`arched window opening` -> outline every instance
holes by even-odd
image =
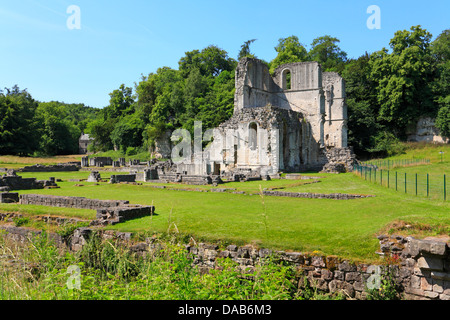
[[[282,86],[283,90],[290,90],[291,88],[291,72],[289,69],[285,69],[282,74]]]
[[[257,124],[253,122],[249,124],[249,146],[251,150],[256,150],[257,146]]]

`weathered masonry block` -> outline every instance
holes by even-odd
[[[136,182],[136,174],[125,174],[123,175],[111,175],[110,179],[110,183],[114,184],[115,183],[132,183]]]
[[[14,170],[8,170],[7,174],[0,177],[0,190],[6,191],[15,190],[41,189],[51,187],[57,187],[57,185],[54,178],[50,178],[49,180],[38,180],[35,178],[23,178],[20,176],[18,176]]]
[[[114,224],[123,222],[127,220],[138,218],[151,215],[154,211],[154,207],[150,206],[137,206],[135,207],[127,206],[125,207],[105,208],[97,209],[96,220],[95,224],[101,225],[108,224]]]
[[[19,202],[19,194],[17,193],[3,192],[1,193],[0,194],[0,203],[15,203]]]

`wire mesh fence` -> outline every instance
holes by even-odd
[[[446,201],[449,195],[447,188],[448,183],[446,174],[413,173],[409,172],[404,172],[394,169],[387,169],[392,168],[399,167],[399,163],[395,164],[386,162],[384,167],[373,164],[365,164],[354,166],[354,173],[365,180],[370,181],[400,192],[436,199],[440,199]],[[405,162],[405,166],[408,166],[414,162]],[[423,163],[429,163],[429,161]]]
[[[393,160],[379,159],[377,160],[373,160],[367,161],[362,163],[362,165],[367,166],[376,166],[378,170],[379,169],[389,170],[397,167],[401,167],[412,166],[416,165],[429,164],[430,163],[430,159],[401,159]]]

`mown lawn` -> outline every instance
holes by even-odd
[[[2,155],[0,158],[0,168],[6,167],[7,168],[17,169],[21,168],[25,166],[29,166],[37,164],[46,165],[52,165],[60,163],[72,162],[81,160],[81,155],[69,155],[50,157],[22,157],[18,156]]]
[[[34,176],[43,179],[53,176],[64,180],[58,183],[61,189],[36,190],[20,191],[20,193],[32,193],[74,196],[82,196],[90,198],[128,200],[132,203],[141,204],[153,204],[157,207],[155,216],[132,220],[110,228],[115,230],[147,233],[168,231],[191,235],[195,241],[225,241],[240,244],[249,243],[268,248],[309,252],[318,251],[328,255],[333,254],[347,258],[365,260],[376,260],[378,256],[374,252],[380,249],[375,235],[382,231],[387,232],[394,221],[404,220],[413,225],[448,226],[450,221],[449,215],[450,203],[412,196],[365,181],[351,173],[343,174],[311,174],[322,177],[318,183],[305,183],[313,180],[280,180],[231,183],[220,185],[219,188],[234,188],[238,191],[243,190],[246,194],[187,191],[170,190],[169,187],[194,189],[198,187],[171,184],[165,189],[154,188],[150,183],[142,185],[76,182],[67,182],[68,177],[87,178],[89,172],[77,172],[73,173],[22,173],[24,177]],[[305,199],[266,196],[262,197],[256,193],[262,188],[276,187],[282,190],[300,192],[373,194],[373,198],[346,200]],[[66,209],[52,208],[50,214],[67,214]],[[1,205],[0,210],[14,210],[13,205]],[[103,173],[102,177],[108,178],[111,173]],[[412,228],[409,233],[417,231]],[[212,187],[201,187],[207,189]]]

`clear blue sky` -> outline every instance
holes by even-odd
[[[16,84],[22,89],[27,88],[33,97],[41,102],[55,100],[71,103],[83,103],[95,107],[108,106],[109,94],[123,83],[134,88],[134,84],[140,80],[141,74],[146,75],[164,66],[178,69],[178,62],[185,52],[206,47],[213,44],[227,51],[230,57],[236,58],[242,44],[249,39],[258,39],[251,45],[251,51],[259,58],[270,61],[277,55],[274,48],[280,38],[296,35],[308,50],[313,39],[320,36],[329,35],[339,38],[341,49],[347,52],[350,58],[357,58],[366,51],[370,53],[389,46],[389,41],[397,30],[409,29],[412,25],[420,25],[433,34],[433,39],[449,27],[450,0],[389,0],[379,0],[265,1],[230,0],[226,1],[169,0],[163,1],[138,0],[120,1],[88,0],[80,1],[50,0],[46,1],[28,0],[0,0],[0,88],[9,88]],[[369,29],[365,24],[371,14],[366,12],[369,5],[377,5],[381,10],[381,29]],[[68,29],[66,22],[72,14],[66,11],[71,4],[80,7],[81,29]]]

